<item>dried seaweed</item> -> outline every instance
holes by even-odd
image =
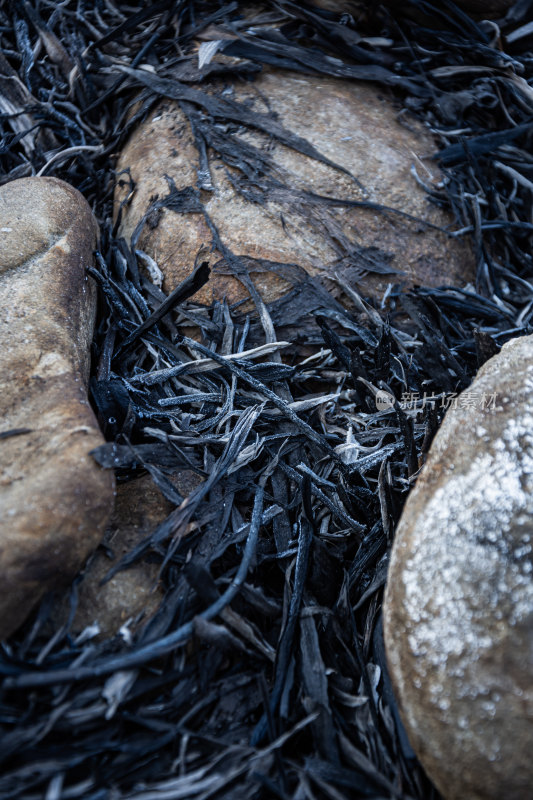
[[[92,455],[123,482],[146,472],[173,508],[167,517],[107,575],[144,560],[158,565],[164,596],[154,616],[133,633],[127,628],[108,641],[89,629],[75,636],[72,625],[82,573],[70,587],[68,620],[58,624],[51,596],[1,649],[0,797],[13,798],[289,798],[437,798],[406,740],[397,711],[384,656],[380,608],[390,546],[403,504],[451,397],[467,386],[480,365],[513,336],[531,333],[533,312],[531,116],[533,111],[530,0],[518,0],[502,20],[473,20],[448,0],[355,4],[351,15],[282,0],[266,2],[254,12],[235,2],[132,3],[31,1],[0,4],[0,183],[33,174],[56,175],[78,187],[91,203],[100,224],[101,244],[91,273],[101,291],[90,394],[108,442]],[[212,90],[212,82],[250,80],[265,66],[378,83],[433,131],[445,181],[427,197],[454,214],[453,236],[471,241],[478,265],[475,286],[401,289],[388,254],[344,243],[337,235],[329,210],[354,202],[294,190],[264,151],[245,142],[238,132],[252,128],[324,163],[332,163],[274,118]],[[202,251],[194,275],[167,298],[157,281],[157,265],[137,248],[141,225],[130,243],[118,238],[112,211],[114,183],[132,178],[114,173],[116,155],[134,127],[163,95],[179,100],[199,149],[201,168],[197,184],[156,199],[142,224],[156,224],[161,207],[205,213],[201,191],[210,191],[207,149],[217,153],[241,195],[261,204],[275,198],[289,221],[310,220],[335,244],[343,302],[300,266],[238,257],[224,243],[224,231],[210,227],[221,261]],[[198,306],[189,300],[205,278],[209,269],[235,274],[249,291],[258,313],[246,316],[239,305]],[[266,306],[254,290],[253,274],[279,271],[293,287],[285,298]],[[382,305],[357,294],[358,276],[373,271],[391,279]],[[199,477],[197,486],[184,496],[173,480],[184,469]],[[374,210],[410,224],[399,208]],[[0,431],[0,437],[23,436],[30,428]],[[202,331],[200,341],[189,338],[191,325]]]

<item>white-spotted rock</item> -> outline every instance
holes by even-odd
[[[533,335],[511,340],[481,368],[471,386],[459,396],[456,408],[449,409],[436,435],[427,460],[405,506],[394,540],[384,604],[384,627],[388,661],[400,709],[411,743],[432,780],[447,800],[524,800],[532,795],[533,769],[530,746],[533,741]]]

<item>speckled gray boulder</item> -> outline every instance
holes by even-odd
[[[430,777],[448,800],[522,800],[532,796],[533,772],[533,555],[533,335],[510,341],[481,368],[472,385],[460,396],[457,407],[449,410],[435,438],[426,463],[407,502],[394,542],[384,606],[384,628],[388,660],[401,714],[413,746]]]

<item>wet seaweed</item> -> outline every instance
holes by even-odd
[[[1,646],[0,797],[13,798],[306,797],[437,798],[407,742],[396,708],[384,654],[380,613],[389,549],[403,505],[448,404],[470,382],[477,368],[511,337],[532,332],[533,309],[531,116],[533,111],[530,0],[518,0],[500,20],[474,20],[447,0],[353,4],[349,14],[286,1],[266,2],[252,12],[237,2],[94,3],[41,1],[0,3],[0,183],[35,174],[62,177],[88,197],[100,224],[101,242],[90,273],[99,286],[100,302],[93,352],[91,399],[108,442],[92,454],[124,484],[146,473],[171,508],[165,519],[111,567],[105,579],[140,562],[156,564],[163,596],[153,616],[136,628],[128,622],[113,639],[98,637],[98,627],[73,630],[81,573],[61,600],[69,612],[58,621],[57,598],[47,597],[22,629]],[[341,240],[330,209],[356,202],[296,190],[264,151],[238,135],[251,128],[323,163],[333,163],[267,112],[212,92],[213,82],[250,81],[264,66],[378,83],[435,134],[435,160],[443,166],[443,185],[429,189],[427,198],[452,212],[450,236],[470,240],[476,259],[476,285],[402,288],[401,275],[386,253]],[[335,245],[339,271],[327,286],[300,266],[240,257],[224,244],[224,231],[209,225],[220,259],[201,251],[191,277],[167,297],[161,287],[159,266],[137,247],[143,225],[157,225],[160,209],[206,213],[201,194],[211,189],[207,151],[215,152],[239,193],[254,203],[280,202],[288,223],[309,220]],[[179,191],[169,178],[169,194],[155,200],[130,242],[118,238],[120,215],[113,217],[113,191],[118,182],[133,189],[129,174],[115,174],[116,156],[133,128],[163,96],[181,102],[201,158],[197,185]],[[237,276],[249,292],[254,312],[224,303],[203,306],[190,301],[209,271]],[[285,297],[265,305],[251,279],[262,271],[281,275],[292,287]],[[371,271],[391,280],[382,304],[360,295],[356,283]],[[181,492],[175,478],[186,470],[196,477],[194,488]],[[414,225],[400,210],[371,205],[376,212]],[[0,431],[0,437],[23,436],[30,428]]]

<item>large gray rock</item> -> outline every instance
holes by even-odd
[[[413,746],[431,778],[448,800],[522,800],[531,796],[533,720],[533,335],[510,341],[481,368],[471,387],[460,395],[457,407],[449,410],[433,442],[428,459],[408,499],[395,537],[384,603],[384,628],[388,659],[400,711]]]
[[[87,398],[86,386],[96,304],[95,287],[85,274],[96,242],[96,224],[86,200],[69,185],[53,178],[23,178],[0,187],[0,637],[5,637],[19,626],[44,592],[71,579],[103,534],[113,503],[114,484],[112,472],[102,470],[88,453],[104,441]]]
[[[413,164],[426,182],[436,184],[443,178],[433,161],[420,161],[437,149],[432,138],[413,118],[402,117],[387,92],[356,82],[284,72],[265,71],[254,83],[235,83],[230,97],[264,114],[275,111],[278,122],[291,132],[307,139],[323,155],[347,170],[365,186],[366,194],[351,178],[336,169],[281,144],[256,130],[239,131],[235,140],[243,140],[274,160],[276,177],[292,189],[356,201],[367,200],[389,206],[444,228],[453,220],[429,200],[410,172]],[[352,272],[359,291],[381,297],[389,281],[433,286],[448,283],[463,286],[473,278],[473,258],[466,245],[436,230],[392,214],[384,215],[371,208],[325,208],[288,194],[256,203],[238,193],[227,174],[227,167],[207,148],[212,191],[202,191],[201,198],[225,245],[238,255],[284,263],[295,263],[325,282],[344,270],[343,255],[351,245],[358,253],[391,256],[390,266],[405,273],[401,276],[384,274],[361,277]],[[153,200],[169,194],[166,175],[173,179],[178,189],[197,185],[200,163],[189,121],[176,102],[164,100],[134,132],[120,156],[116,170],[130,169],[135,185],[133,195],[124,176],[115,193],[115,208],[125,202],[120,232],[129,240]],[[137,246],[156,261],[163,273],[165,289],[171,290],[192,271],[198,251],[211,242],[212,234],[202,213],[179,214],[167,208],[150,217],[143,229]],[[248,292],[235,277],[216,273],[194,299],[207,304],[226,295],[231,303],[247,297]],[[274,300],[287,293],[290,284],[280,276],[255,271],[252,278],[266,302]],[[207,91],[221,96],[225,85],[213,84]],[[227,147],[231,141],[230,133],[224,132]],[[222,255],[215,253],[210,262],[214,264]],[[354,259],[363,269],[364,257]]]

